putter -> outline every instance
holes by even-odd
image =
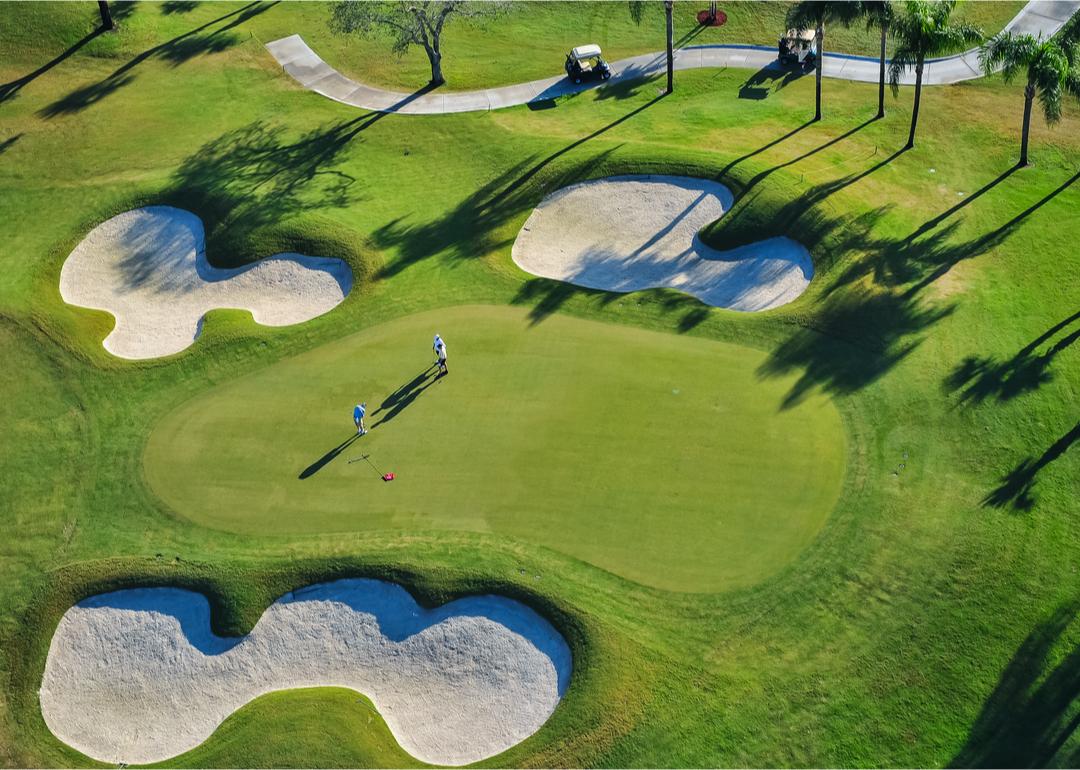
[[[364,454],[359,457],[350,459],[347,464],[352,464],[353,462],[366,461],[379,476],[384,481],[392,480],[391,474],[384,474],[370,459],[370,454]],[[391,475],[390,479],[386,478]]]

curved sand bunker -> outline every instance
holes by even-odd
[[[719,218],[731,205],[734,197],[723,184],[686,177],[662,176],[622,176],[579,183],[551,193],[536,207],[517,236],[512,249],[512,260],[528,273],[591,288],[622,292],[662,287],[684,290],[710,305],[742,311],[761,311],[791,302],[805,290],[813,275],[813,262],[805,247],[786,237],[774,237],[728,251],[717,251],[700,242],[697,231]]]
[[[352,272],[342,260],[288,253],[275,255],[239,269],[216,269],[206,261],[203,225],[195,214],[171,207],[155,206],[124,212],[95,227],[67,258],[60,274],[60,291],[65,303],[110,312],[116,319],[115,327],[103,342],[105,349],[117,356],[132,359],[147,359],[176,353],[190,346],[200,334],[202,319],[208,311],[220,308],[248,309],[257,323],[270,326],[284,326],[306,321],[329,311],[342,302],[352,286]]]
[[[449,765],[468,764],[504,751],[538,730],[554,710],[567,686],[572,659],[565,640],[547,621],[519,602],[493,595],[463,598],[433,610],[422,609],[401,586],[376,580],[350,579],[312,586],[286,595],[269,607],[248,636],[220,639],[210,631],[209,604],[202,594],[171,588],[134,589],[99,595],[75,605],[64,614],[52,639],[40,692],[41,709],[47,725],[61,740],[95,759],[112,763],[148,763],[166,759],[201,744],[228,715],[259,695],[276,690],[320,686],[344,686],[369,695],[404,750],[425,762]]]

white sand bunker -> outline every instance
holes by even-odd
[[[553,712],[568,684],[572,660],[566,641],[547,621],[519,602],[493,595],[466,598],[426,611],[400,586],[375,580],[352,579],[317,585],[286,595],[269,607],[249,635],[235,639],[218,638],[210,631],[208,602],[201,594],[169,588],[127,590],[95,596],[72,607],[62,617],[49,650],[39,699],[46,724],[60,739],[93,758],[110,763],[146,763],[164,760],[198,745],[233,711],[260,695],[275,690],[319,686],[343,686],[369,695],[402,747],[423,762],[461,766],[504,751],[538,730]]]
[[[345,298],[352,286],[352,272],[344,261],[289,253],[275,255],[243,268],[225,270],[212,267],[206,261],[203,226],[196,214],[170,207],[154,206],[121,213],[93,229],[68,257],[61,271],[59,292],[68,304],[111,312],[117,323],[104,342],[105,348],[115,355],[136,360],[174,354],[190,346],[200,334],[203,316],[214,308],[248,309],[257,323],[275,327],[303,322],[330,311]]]
[[[669,176],[624,176],[584,182],[557,191],[541,201],[520,231],[512,249],[512,260],[529,273],[586,287],[623,292],[666,286],[690,293],[707,304],[742,311],[761,311],[791,302],[805,290],[813,275],[813,262],[805,247],[786,237],[774,237],[728,251],[713,250],[698,239],[698,230],[719,218],[733,203],[732,193],[722,184],[698,179]]]

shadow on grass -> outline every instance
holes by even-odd
[[[252,2],[247,5],[223,15],[190,31],[142,52],[98,82],[78,88],[40,110],[38,114],[47,119],[77,113],[99,102],[134,81],[135,77],[133,70],[140,64],[149,59],[158,59],[177,66],[199,55],[224,51],[240,42],[241,38],[229,30],[269,10],[276,2]],[[210,28],[228,19],[228,23],[207,33]]]
[[[1001,245],[1030,216],[1080,178],[1080,172],[996,228],[966,240],[957,239],[958,221],[949,218],[964,207],[956,206],[920,226],[911,235],[895,238],[880,237],[876,224],[889,210],[882,208],[855,216],[828,217],[819,207],[829,196],[874,172],[899,156],[902,150],[860,172],[814,187],[773,214],[771,225],[810,244],[829,243],[831,253],[862,252],[865,256],[852,262],[824,291],[824,301],[813,319],[774,350],[759,372],[763,377],[799,373],[799,378],[782,403],[783,408],[791,407],[817,386],[833,396],[851,393],[869,385],[909,355],[919,343],[919,334],[952,313],[956,306],[939,303],[929,306],[921,299],[924,291],[961,261],[972,259]],[[1028,476],[1043,466],[1033,460],[1034,471],[1026,465],[1015,470],[1016,477],[1004,487],[1022,490]],[[978,197],[1010,175],[1003,174],[973,197]],[[873,289],[856,288],[865,278],[872,278]],[[744,205],[734,216],[744,215],[749,207]],[[1058,344],[1072,344],[1067,337]]]
[[[13,147],[21,138],[23,135],[22,131],[0,142],[0,154],[2,154]]]
[[[1080,421],[1074,427],[1059,438],[1037,458],[1028,457],[1011,470],[1001,481],[997,487],[982,500],[984,506],[999,508],[1010,507],[1019,511],[1030,511],[1037,501],[1033,494],[1038,474],[1048,465],[1058,459],[1080,439]]]
[[[354,432],[350,437],[333,448],[306,468],[299,474],[298,479],[304,480],[314,475],[331,462],[357,440],[361,436]]]
[[[160,11],[166,15],[181,14],[185,14],[190,12],[196,8],[200,3],[196,0],[166,0],[160,4]]]
[[[1080,310],[1053,326],[1021,349],[1011,358],[1002,361],[982,356],[970,356],[964,359],[945,380],[943,387],[948,392],[959,391],[960,402],[978,404],[990,399],[1004,402],[1031,391],[1052,380],[1051,366],[1056,356],[1080,340]],[[1039,353],[1039,347],[1053,340],[1051,345]]]
[[[436,366],[433,364],[401,386],[383,400],[379,407],[371,415],[384,414],[372,427],[373,429],[389,422],[411,405],[426,389],[438,381],[438,377],[432,371]]]
[[[422,260],[444,252],[455,258],[471,258],[511,244],[515,236],[505,237],[497,233],[505,224],[534,205],[545,191],[556,189],[586,178],[592,170],[600,166],[618,147],[612,148],[569,166],[558,167],[555,161],[588,142],[636,116],[662,99],[662,94],[639,106],[617,119],[541,159],[529,158],[504,172],[475,191],[443,217],[418,224],[409,224],[404,216],[397,218],[377,229],[372,237],[379,248],[397,250],[397,257],[380,270],[378,278],[391,277]]]
[[[753,100],[764,100],[772,93],[780,90],[804,76],[808,73],[800,68],[781,68],[774,63],[770,63],[755,72],[740,85],[737,98]]]
[[[296,136],[288,133],[285,128],[258,121],[227,133],[205,144],[178,166],[162,196],[162,202],[193,211],[203,219],[208,243],[214,242],[213,255],[218,266],[235,267],[244,262],[239,257],[241,245],[262,228],[280,225],[295,215],[307,211],[340,208],[355,202],[354,177],[336,167],[343,153],[362,131],[384,116],[381,112],[325,125]],[[139,263],[123,265],[133,287],[146,277]]]
[[[1062,756],[1062,752],[1080,724],[1080,647],[1074,648],[1059,662],[1054,664],[1054,653],[1080,609],[1080,603],[1075,600],[1064,605],[1027,637],[1003,672],[996,687],[984,705],[970,732],[966,743],[950,763],[951,767],[1022,768],[1057,766],[1074,767],[1078,755]]]
[[[21,89],[64,61],[77,52],[87,44],[106,30],[98,27],[56,57],[29,73],[13,81],[0,85],[0,104],[13,98]]]

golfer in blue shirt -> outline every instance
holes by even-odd
[[[354,423],[356,426],[358,435],[364,435],[367,431],[364,425],[364,418],[366,414],[366,402],[361,402],[354,407],[353,415]]]

